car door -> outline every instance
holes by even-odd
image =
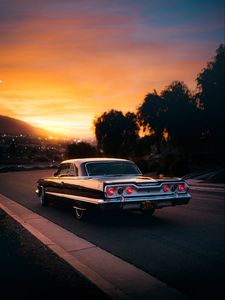
[[[70,175],[70,164],[68,163],[62,163],[64,164],[60,164],[57,171],[54,174],[54,178],[52,178],[46,182],[46,191],[57,199],[63,198],[63,194],[64,195],[66,191],[65,190],[64,182],[66,177]]]
[[[78,170],[77,166],[73,163],[62,163],[60,167],[57,172],[57,177],[55,183],[56,183],[54,187],[54,193],[65,202],[70,202],[75,200],[74,196],[79,196],[81,193],[82,189],[81,182],[81,178],[83,177],[78,176]]]

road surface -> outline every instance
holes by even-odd
[[[12,199],[72,232],[111,253],[134,265],[194,299],[223,299],[224,295],[225,264],[224,253],[224,213],[224,194],[218,193],[201,192],[191,191],[193,197],[188,205],[165,208],[156,211],[152,219],[147,220],[142,218],[141,214],[133,213],[106,216],[101,214],[97,216],[93,216],[86,222],[77,221],[72,210],[60,205],[51,205],[47,207],[41,207],[35,194],[36,182],[39,178],[51,174],[53,170],[43,170],[41,171],[13,172],[0,174],[0,193]]]

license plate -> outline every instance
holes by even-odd
[[[142,202],[142,208],[145,209],[153,209],[154,207],[154,202],[152,201],[146,201]]]

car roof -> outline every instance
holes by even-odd
[[[129,162],[131,161],[126,159],[112,158],[81,158],[77,159],[71,159],[60,162],[63,163],[74,163],[78,165],[80,165],[84,163],[93,162],[102,162],[111,161],[109,162],[116,161],[122,161]]]

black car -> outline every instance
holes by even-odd
[[[39,179],[36,192],[39,198],[41,205],[47,205],[49,200],[57,199],[59,201],[70,202],[75,209],[76,218],[80,219],[90,210],[94,208],[105,210],[139,210],[150,216],[154,213],[155,209],[172,206],[187,204],[192,197],[188,192],[189,187],[183,179],[179,178],[161,178],[145,177],[133,161],[123,159],[103,158],[87,158],[85,159],[76,159],[66,160],[61,163],[52,177]]]

